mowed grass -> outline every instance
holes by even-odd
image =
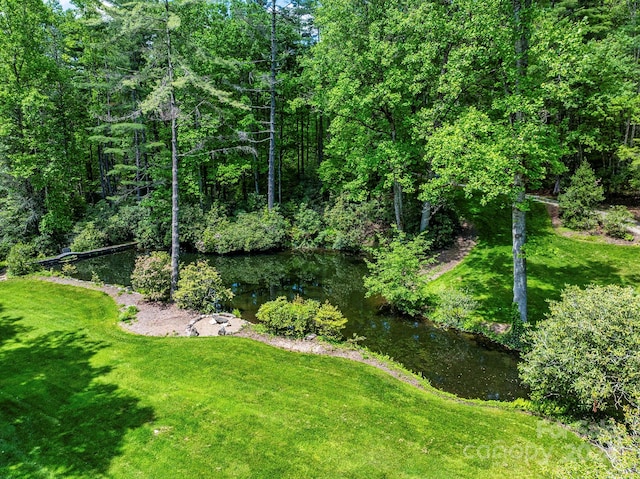
[[[103,293],[32,280],[12,280],[0,283],[0,478],[211,478],[458,478],[543,477],[565,459],[579,457],[590,448],[572,433],[531,415],[500,407],[464,403],[442,395],[409,386],[372,367],[343,359],[291,353],[242,338],[156,338],[131,335],[117,328],[117,305]]]
[[[529,318],[534,323],[544,317],[548,310],[548,300],[557,300],[566,285],[609,284],[638,287],[640,283],[640,250],[638,246],[615,245],[564,237],[555,232],[545,206],[534,202],[527,216],[527,236],[526,255],[527,259]],[[457,267],[441,276],[430,285],[430,292],[436,294],[446,288],[459,288],[468,290],[479,303],[479,313],[485,321],[510,322],[512,291],[511,209],[494,206],[473,209],[467,205],[464,214],[476,226],[479,243]]]

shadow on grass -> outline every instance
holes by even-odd
[[[3,317],[0,321],[0,329],[3,338],[0,344],[0,376],[2,383],[0,390],[0,477],[24,478],[81,476],[94,477],[106,473],[112,459],[119,454],[126,431],[142,426],[153,418],[153,409],[139,406],[139,400],[118,390],[117,386],[99,380],[112,368],[91,366],[91,357],[108,345],[89,340],[81,333],[56,331],[40,336],[6,344],[10,335],[16,336],[21,330],[14,319]]]

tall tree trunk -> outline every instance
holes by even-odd
[[[276,111],[276,20],[276,0],[272,0],[271,17],[271,56],[270,79],[270,119],[269,123],[270,137],[269,148],[268,171],[268,210],[271,211],[274,205],[275,189],[275,133]]]
[[[526,242],[526,216],[524,205],[526,200],[524,179],[522,173],[516,173],[514,179],[514,186],[517,190],[517,196],[512,206],[512,242],[513,264],[513,301],[517,306],[521,323],[527,323],[527,290],[526,259],[523,249]],[[515,93],[519,94],[521,90],[521,82],[527,74],[528,33],[527,20],[523,18],[523,9],[528,10],[532,0],[513,0],[513,7],[514,23],[518,33],[515,40],[516,70]],[[513,123],[518,124],[524,120],[524,114],[521,110],[514,114]],[[521,157],[520,162],[524,162]]]
[[[180,251],[179,236],[179,216],[178,173],[178,142],[177,119],[178,112],[173,84],[173,70],[171,44],[171,36],[169,26],[169,0],[165,0],[166,22],[167,64],[170,95],[171,137],[172,171],[172,207],[171,230],[171,283],[170,294],[172,299],[177,288],[179,272],[179,255]]]
[[[526,258],[524,254],[523,248],[526,242],[526,214],[523,208],[525,200],[525,193],[521,175],[515,175],[516,186],[522,187],[512,207],[512,242],[513,264],[513,301],[517,306],[520,318],[523,323],[527,323],[527,285]]]

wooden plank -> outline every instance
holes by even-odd
[[[117,252],[123,251],[134,248],[137,244],[137,242],[128,243],[104,247],[88,251],[80,252],[66,252],[56,256],[36,260],[35,262],[43,266],[52,266],[64,262],[71,262],[83,259],[100,256]]]

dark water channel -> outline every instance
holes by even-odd
[[[372,350],[392,357],[410,369],[423,375],[436,387],[469,398],[509,400],[527,395],[527,391],[519,384],[517,370],[517,358],[485,340],[469,334],[439,329],[427,321],[420,321],[394,316],[387,311],[380,312],[380,298],[366,298],[362,279],[368,270],[361,258],[336,253],[316,252],[310,253],[284,252],[272,254],[232,256],[204,256],[208,261],[215,266],[235,294],[231,307],[240,309],[245,319],[253,320],[260,305],[279,296],[285,296],[291,299],[297,295],[322,301],[327,300],[338,307],[349,320],[345,333],[346,338],[356,334],[367,338],[362,343]],[[78,278],[91,280],[92,270],[106,283],[129,285],[136,253],[133,250],[77,262]],[[203,256],[185,254],[181,259],[187,263]]]

